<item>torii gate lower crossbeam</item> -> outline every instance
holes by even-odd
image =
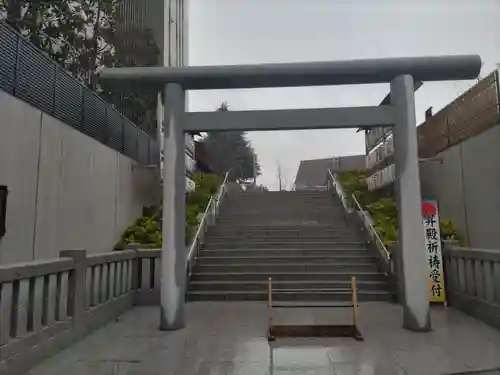
[[[414,86],[414,81],[427,81],[473,79],[479,75],[482,60],[476,55],[360,60],[349,61],[228,66],[188,67],[174,68],[162,67],[118,68],[104,69],[101,75],[102,80],[128,87],[132,86],[164,91],[164,137],[163,226],[161,301],[161,330],[175,330],[185,326],[186,252],[184,244],[185,212],[185,188],[184,131],[189,130],[275,130],[323,128],[394,126],[394,138],[399,235],[399,243],[402,266],[403,300],[403,327],[415,331],[430,331],[429,305],[427,291],[427,283],[425,242],[420,210],[420,185],[418,168]],[[297,110],[300,117],[293,117],[293,111],[230,112],[230,114],[218,114],[219,126],[216,117],[207,114],[208,129],[203,127],[203,115],[194,113],[185,116],[185,90],[307,86],[374,83],[391,82],[390,106],[316,110]]]

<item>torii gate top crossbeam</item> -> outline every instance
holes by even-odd
[[[477,55],[457,55],[453,56],[425,57],[390,58],[327,62],[289,63],[250,65],[215,66],[105,68],[101,73],[101,80],[112,82],[118,86],[162,90],[166,83],[179,83],[184,90],[227,89],[270,87],[316,86],[379,83],[389,82],[397,76],[406,74],[412,76],[415,81],[436,81],[474,79],[478,76],[481,68],[481,58]]]

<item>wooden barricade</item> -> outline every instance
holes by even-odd
[[[356,280],[354,276],[351,279],[351,301],[346,303],[324,303],[318,304],[314,303],[282,303],[273,301],[273,292],[272,279],[268,278],[268,340],[272,341],[277,337],[352,337],[358,340],[363,340],[357,326],[358,322],[358,307]],[[352,324],[334,325],[276,325],[274,322],[274,310],[276,308],[351,308],[352,310]]]

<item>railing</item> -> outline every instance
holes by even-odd
[[[91,331],[105,324],[134,305],[153,304],[159,300],[159,265],[161,252],[156,250],[130,250],[87,256],[85,250],[68,250],[60,252],[60,258],[50,260],[0,266],[0,374],[22,374],[39,361],[70,345]]]
[[[446,284],[447,298],[450,305],[490,325],[500,329],[500,250],[495,250],[475,249],[463,248],[445,244],[443,254],[444,260]]]
[[[225,175],[223,182],[220,187],[217,195],[211,197],[204,212],[190,246],[187,257],[187,269],[188,275],[190,275],[198,257],[200,249],[203,244],[205,234],[209,226],[215,224],[220,210],[220,205],[227,192],[227,183],[229,174],[229,170]]]
[[[127,156],[137,161],[141,164],[156,164],[159,159],[159,148],[157,142],[95,93],[82,84],[51,59],[3,21],[0,21],[0,89],[6,91],[67,124],[81,132]]]
[[[352,205],[348,196],[344,191],[340,183],[335,177],[330,170],[328,170],[328,174],[329,176],[328,181],[327,190],[331,190],[333,187],[335,190],[335,192],[337,196],[340,200],[346,212],[346,213],[350,214],[353,210]]]
[[[340,200],[348,216],[352,216],[352,213],[357,212],[355,217],[360,225],[361,230],[363,231],[368,238],[368,242],[375,249],[384,273],[389,274],[394,273],[394,265],[391,264],[391,255],[387,248],[374,227],[371,220],[363,209],[354,195],[345,193],[340,183],[334,174],[328,169],[329,180],[329,186],[334,189],[337,196]]]

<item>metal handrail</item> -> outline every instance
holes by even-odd
[[[191,243],[187,257],[187,264],[189,268],[194,255],[199,249],[199,243],[206,230],[208,225],[211,224],[213,219],[215,219],[218,214],[221,199],[226,190],[229,173],[231,171],[227,171],[223,181],[216,196],[211,196],[201,219],[194,237]]]
[[[378,242],[381,247],[384,251],[388,260],[390,260],[391,256],[384,243],[381,239],[377,231],[371,223],[371,221],[362,208],[358,201],[354,195],[351,195],[351,196],[361,215],[363,215],[363,220],[370,230]]]
[[[341,185],[334,176],[330,170],[328,170],[328,172],[330,176],[331,182],[334,184],[337,195],[341,200],[343,206],[347,213],[350,213],[350,208],[348,204],[348,198]]]
[[[362,217],[364,223],[367,228],[371,233],[371,234],[376,240],[384,252],[387,260],[390,261],[391,257],[390,253],[381,239],[378,233],[372,224],[369,218],[354,195],[351,193],[350,199],[354,202],[356,210]],[[331,179],[336,189],[337,195],[342,199],[344,207],[348,213],[350,212],[347,206],[344,202],[349,200],[349,198],[343,189],[341,185],[337,180],[330,170],[328,170]]]

